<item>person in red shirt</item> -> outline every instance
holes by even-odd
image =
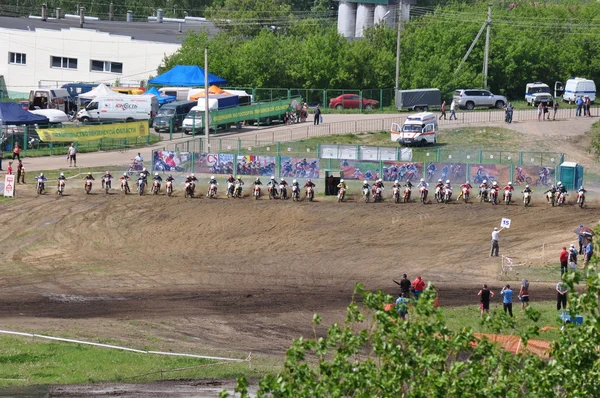
[[[561,277],[567,270],[568,264],[569,254],[566,247],[563,246],[559,256],[560,262]]]
[[[12,161],[9,161],[8,164],[7,174],[10,175],[12,175]]]
[[[413,282],[412,286],[413,285],[415,300],[418,300],[419,296],[423,291],[425,287],[425,283],[422,279],[421,276],[417,276],[417,277]]]

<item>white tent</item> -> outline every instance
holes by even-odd
[[[99,96],[110,95],[123,95],[112,90],[104,84],[101,83],[96,87],[90,91],[85,93],[80,94],[79,93],[78,98],[83,99],[93,99]]]

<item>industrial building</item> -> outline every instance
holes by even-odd
[[[343,36],[350,39],[363,37],[366,29],[380,23],[384,23],[394,27],[399,20],[406,21],[409,19],[410,9],[410,5],[414,5],[416,0],[340,0],[338,11],[338,32]]]

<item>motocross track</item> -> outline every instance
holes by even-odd
[[[91,195],[85,195],[80,183],[68,182],[65,197],[58,197],[52,192],[36,198],[31,184],[24,190],[18,187],[19,199],[5,204],[0,219],[4,232],[0,246],[4,260],[0,270],[0,320],[6,330],[25,330],[93,339],[115,338],[123,345],[137,346],[151,335],[161,340],[161,347],[186,352],[243,356],[247,352],[281,355],[295,336],[312,336],[311,320],[315,311],[323,315],[324,325],[342,321],[356,282],[364,283],[368,289],[382,289],[394,295],[397,291],[391,280],[406,272],[412,280],[418,274],[437,284],[441,305],[475,304],[478,284],[486,281],[495,289],[499,287],[499,259],[488,258],[491,229],[504,217],[512,218],[513,227],[502,233],[501,250],[538,248],[542,242],[563,244],[575,239],[571,231],[581,223],[595,225],[600,215],[595,203],[582,210],[575,206],[550,208],[534,197],[534,206],[526,209],[519,203],[511,206],[455,202],[447,205],[414,203],[395,205],[389,200],[376,204],[350,200],[343,204],[321,197],[312,203],[259,199],[184,199],[180,190],[175,197],[109,194],[99,193],[97,184]],[[535,287],[535,300],[554,299],[553,285]]]

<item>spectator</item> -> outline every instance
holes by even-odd
[[[577,268],[577,258],[578,252],[574,245],[572,244],[571,244],[568,251],[569,251],[569,265],[572,270],[578,269]]]
[[[508,313],[511,317],[513,316],[512,309],[512,304],[513,292],[511,289],[509,284],[507,284],[501,291],[500,293],[503,298],[503,308],[505,313]]]
[[[568,264],[569,254],[566,247],[564,246],[563,246],[559,256],[561,277],[568,269]]]
[[[12,163],[14,162],[10,161],[8,163],[7,175],[12,175],[13,170],[12,169]]]
[[[529,285],[529,281],[526,279],[522,279],[519,294],[519,298],[521,302],[522,306],[522,310],[524,310],[527,305],[528,307],[529,299],[529,295],[528,291]]]
[[[423,291],[425,287],[425,284],[421,277],[422,276],[417,276],[417,278],[413,281],[412,285],[414,290],[414,294],[415,300],[418,300],[419,296]]]
[[[74,167],[78,167],[76,165],[76,159],[77,149],[74,144],[72,142],[68,150],[69,167],[71,167],[74,162]]]
[[[450,109],[451,113],[449,119],[449,120],[453,120],[452,119],[454,115],[454,120],[457,120],[456,111],[456,101],[453,99],[452,103],[451,101]]]
[[[543,105],[543,120],[549,120],[549,112],[548,105],[549,104],[545,103]]]
[[[579,255],[584,254],[583,249],[583,234],[582,236],[583,225],[580,225],[579,230],[578,236],[579,250]]]
[[[591,102],[589,96],[585,96],[583,104],[583,109],[584,117],[590,117],[590,106]]]
[[[499,231],[497,227],[495,227],[491,235],[491,244],[490,257],[494,256],[498,257],[499,253],[499,235],[500,229]]]
[[[25,184],[25,170],[23,166],[22,167],[22,163],[19,163],[21,172],[21,183],[24,184]]]
[[[17,170],[17,183],[21,184],[20,183],[22,177],[23,180],[23,184],[24,182],[24,169],[21,160],[18,161]]]
[[[318,105],[315,107],[314,114],[314,125],[319,125],[320,121],[321,113],[321,111]]]
[[[557,101],[555,101],[553,107],[553,121],[556,119],[556,115],[559,108],[559,102]]]
[[[564,282],[560,281],[561,282],[558,282],[556,286],[557,296],[557,310],[560,311],[562,305],[562,309],[565,310],[567,305],[567,296],[568,288],[566,284]]]
[[[576,100],[576,116],[581,116],[582,109],[583,105],[583,101],[580,95]]]
[[[537,109],[538,119],[538,121],[540,121],[542,116],[543,110],[543,103],[540,102]]]
[[[591,258],[593,254],[593,247],[591,238],[589,238],[588,240],[587,238],[587,243],[585,246],[584,269],[588,265]]]
[[[410,291],[411,283],[409,279],[408,281],[407,274],[403,274],[403,277],[400,282],[393,280],[393,282],[394,282],[400,286],[400,293],[404,295],[404,297],[408,298],[410,294]]]
[[[439,119],[444,118],[445,121],[446,119],[446,101],[444,100],[441,105],[441,113],[439,117]]]
[[[406,317],[408,310],[408,303],[409,301],[407,297],[402,293],[400,293],[398,298],[396,301],[396,306],[401,319],[405,321]]]
[[[326,195],[335,195],[336,191],[335,186],[335,180],[332,174],[327,177],[326,186]]]
[[[491,298],[495,295],[494,294],[488,287],[487,284],[483,284],[483,288],[479,291],[478,295],[480,298],[480,302],[481,316],[483,316],[484,312],[489,314],[489,306]]]
[[[18,143],[19,142],[15,143],[15,148],[14,146],[12,159],[13,161],[16,157],[19,161],[21,160],[20,157],[21,149]]]

